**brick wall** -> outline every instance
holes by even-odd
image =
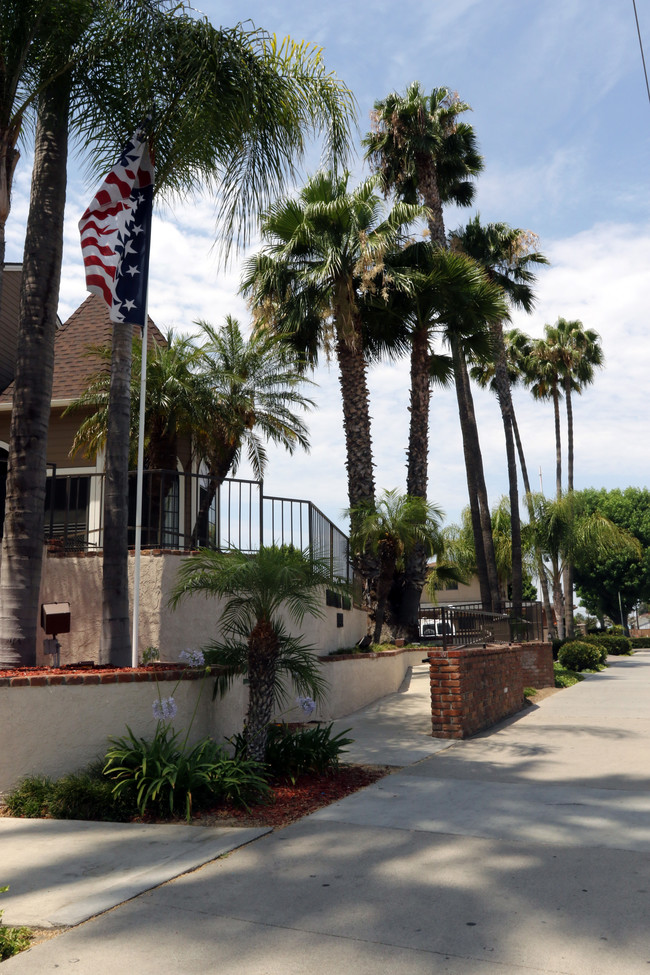
[[[430,670],[433,737],[462,739],[494,724],[521,709],[524,704],[524,681],[521,657],[522,645],[488,646],[483,648],[435,649],[428,652]]]
[[[532,642],[520,645],[520,659],[523,676],[524,687],[532,687],[538,689],[545,687],[553,687],[555,683],[551,643],[545,642],[536,643]]]

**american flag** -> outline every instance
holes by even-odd
[[[87,290],[104,298],[109,308],[111,321],[144,327],[145,321],[154,172],[145,133],[140,127],[126,145],[118,162],[108,175],[79,222]]]

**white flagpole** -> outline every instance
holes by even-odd
[[[148,319],[147,301],[145,305],[144,325],[142,329],[141,372],[137,465],[136,488],[135,550],[134,557],[133,604],[132,637],[132,667],[137,667],[139,663],[139,610],[140,600],[139,596],[140,580],[141,555],[142,511],[144,450],[145,418]]]

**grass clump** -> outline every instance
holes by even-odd
[[[114,795],[113,783],[102,775],[101,763],[96,763],[85,770],[68,774],[57,780],[41,776],[25,777],[5,798],[6,805],[13,816],[28,818],[45,818],[123,822],[131,819],[135,811],[135,804],[132,797]]]
[[[14,928],[5,926],[1,921],[3,911],[0,910],[0,961],[3,961],[15,955],[28,948],[32,936],[30,930],[25,927]],[[0,888],[0,893],[4,893],[9,889],[7,885]]]
[[[558,661],[554,661],[554,669],[555,687],[562,688],[567,688],[583,680],[584,676],[580,673],[566,668]]]

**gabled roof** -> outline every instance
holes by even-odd
[[[98,359],[87,354],[90,346],[111,345],[113,324],[110,320],[107,306],[99,296],[90,295],[57,331],[55,337],[52,406],[66,406],[85,391],[88,377],[98,370]],[[148,322],[148,349],[155,344],[164,345],[167,340],[149,317]],[[13,396],[13,382],[0,396],[0,409],[9,409]],[[140,335],[140,326],[133,326],[134,335]]]

